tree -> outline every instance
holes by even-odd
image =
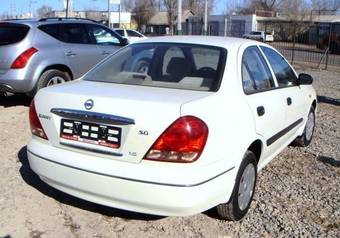
[[[164,1],[164,5],[168,14],[168,23],[170,27],[170,32],[171,36],[173,34],[173,30],[175,22],[175,19],[177,11],[177,0],[162,0]]]
[[[146,25],[152,16],[154,15],[155,11],[156,4],[155,0],[135,0],[135,2],[131,5],[132,7],[135,20],[137,21],[139,26],[141,26]]]
[[[52,16],[52,7],[45,5],[42,6],[36,10],[37,16],[40,18],[44,18]]]

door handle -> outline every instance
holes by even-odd
[[[289,96],[287,99],[287,104],[289,107],[292,103],[292,100]]]
[[[109,55],[111,53],[107,51],[102,51],[102,55]]]
[[[72,51],[68,51],[66,54],[66,56],[76,56],[77,54]]]
[[[262,106],[258,106],[257,108],[257,112],[258,116],[263,116],[265,113],[265,108]]]

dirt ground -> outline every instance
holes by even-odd
[[[230,222],[217,219],[213,209],[203,213],[187,217],[160,217],[129,212],[98,205],[78,199],[56,190],[45,184],[32,172],[27,161],[26,150],[26,144],[30,137],[28,121],[28,109],[29,99],[22,96],[14,96],[0,99],[0,215],[0,237],[188,237],[285,237],[289,236],[340,237],[340,74],[328,71],[308,71],[313,75],[315,80],[314,85],[317,91],[319,99],[316,130],[312,144],[307,148],[300,148],[290,147],[286,149],[260,173],[255,196],[250,210],[247,216],[241,222]]]

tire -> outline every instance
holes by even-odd
[[[59,70],[53,69],[49,69],[51,70],[47,70],[44,72],[42,74],[39,78],[35,88],[33,91],[28,94],[28,96],[33,96],[37,93],[36,92],[45,87],[54,85],[72,80],[68,73]],[[54,81],[54,83],[51,82]]]
[[[294,140],[292,144],[295,146],[303,147],[307,147],[311,142],[313,137],[315,126],[315,110],[312,106],[311,108],[308,115],[306,124],[302,135],[298,137]]]
[[[233,221],[237,221],[241,219],[245,216],[249,209],[254,193],[256,184],[257,174],[257,166],[256,157],[254,153],[250,151],[247,151],[244,156],[238,172],[232,194],[230,198],[229,202],[220,204],[216,207],[218,216],[222,219]],[[240,192],[240,185],[245,183],[243,181],[248,181],[246,188],[245,186],[245,191],[242,192],[243,189],[242,188]],[[244,197],[245,194],[247,194],[250,196]],[[242,193],[244,195],[242,196],[238,196]]]

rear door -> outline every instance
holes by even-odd
[[[118,35],[112,31],[102,26],[93,24],[87,24],[87,29],[91,37],[93,42],[96,44],[98,51],[98,57],[101,60],[105,58],[116,51],[121,48],[121,44],[120,39]]]
[[[282,94],[276,89],[276,84],[269,68],[262,54],[257,46],[252,46],[245,49],[242,59],[242,82],[246,100],[252,111],[254,120],[256,125],[256,132],[265,139],[264,152],[263,157],[265,158],[279,149],[282,144],[280,141],[281,139],[278,134],[284,126],[285,120],[285,105]]]
[[[101,60],[101,56],[98,54],[98,50],[87,31],[85,24],[73,23],[65,23],[60,25],[60,30],[62,45],[66,59],[71,67],[74,74],[74,78],[79,78],[89,70],[96,64]]]
[[[304,91],[303,88],[298,86],[297,81],[297,77],[295,73],[291,67],[281,55],[274,50],[268,47],[261,46],[261,49],[266,57],[273,71],[278,84],[279,90],[284,96],[285,108],[286,111],[285,126],[287,136],[289,137],[294,134],[302,123],[303,119],[307,112],[306,109],[310,106],[303,103],[308,102],[304,99],[307,98],[307,92]]]

